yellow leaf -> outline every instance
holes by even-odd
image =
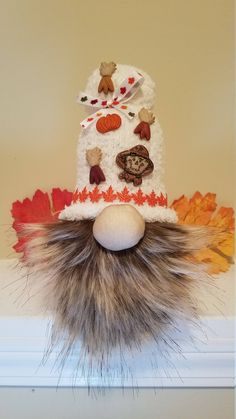
[[[219,243],[217,247],[219,250],[227,256],[232,257],[234,254],[234,238],[232,233],[225,233],[225,238],[220,242]]]
[[[234,252],[234,212],[233,208],[229,208],[221,207],[217,210],[216,194],[212,193],[208,193],[204,196],[198,191],[189,199],[183,195],[172,203],[171,207],[176,211],[179,219],[179,224],[198,225],[207,226],[216,228],[216,232],[211,245],[210,248],[201,249],[195,256],[195,260],[200,263],[203,262],[208,264],[210,272],[213,273],[225,272],[229,267],[229,258],[233,256]]]
[[[215,252],[211,249],[204,249],[196,253],[195,257],[198,262],[202,263],[206,263],[209,265],[208,272],[212,274],[217,274],[221,272],[226,272],[229,268],[229,263],[227,259]]]

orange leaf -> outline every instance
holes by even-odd
[[[229,208],[221,207],[217,212],[210,222],[209,225],[222,228],[228,228],[231,230],[235,229],[234,228],[234,212],[233,208]]]
[[[211,274],[217,274],[221,272],[226,272],[229,268],[229,264],[228,260],[213,250],[208,248],[209,249],[203,249],[197,252],[195,256],[196,260],[197,261],[201,263],[206,263],[209,265],[208,268],[208,272]]]
[[[136,194],[132,194],[133,199],[137,205],[143,205],[144,201],[145,203],[146,197],[143,193],[141,189],[139,187],[139,189]]]
[[[153,207],[158,204],[158,198],[154,191],[153,191],[148,195],[147,193],[146,198],[146,199],[149,205]]]
[[[117,192],[117,195],[120,201],[125,202],[131,202],[129,201],[133,198],[132,197],[129,193],[129,191],[127,187],[125,186],[123,190],[121,192]]]
[[[85,202],[89,195],[89,194],[86,187],[84,187],[82,191],[78,193],[78,197],[80,202]]]
[[[189,200],[183,195],[178,199],[174,200],[172,204],[171,203],[171,208],[175,210],[178,216],[179,222],[180,224],[184,223],[185,218],[187,213],[188,213],[190,205],[189,204]]]
[[[114,193],[114,191],[112,187],[110,186],[107,190],[107,191],[102,192],[103,197],[105,202],[113,202],[116,198],[116,193]]]
[[[232,208],[226,208],[222,207],[217,210],[216,194],[211,193],[207,193],[204,197],[200,192],[196,192],[191,199],[187,199],[184,195],[172,203],[171,208],[175,209],[179,218],[179,224],[202,225],[219,228],[211,244],[211,247],[203,249],[195,254],[196,261],[207,263],[209,266],[209,271],[212,273],[226,272],[230,265],[230,259],[233,255],[234,251],[234,237],[233,233],[234,223],[234,212]]]
[[[97,185],[90,193],[89,191],[89,196],[92,203],[97,202],[101,199],[102,195],[102,194],[99,189]]]

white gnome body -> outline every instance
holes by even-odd
[[[124,211],[119,210],[118,205],[125,204],[124,210],[129,204],[138,211],[146,222],[160,221],[165,222],[177,222],[176,212],[166,206],[166,191],[162,181],[163,171],[163,138],[160,125],[157,120],[150,126],[151,134],[151,140],[141,139],[134,131],[140,121],[138,115],[139,111],[144,107],[150,110],[154,104],[155,94],[155,85],[149,76],[142,71],[126,65],[118,65],[116,70],[112,77],[115,89],[122,85],[123,80],[136,72],[141,73],[145,80],[133,97],[124,102],[135,115],[133,119],[129,119],[126,115],[114,107],[102,109],[102,116],[114,114],[119,115],[121,119],[121,126],[117,129],[104,133],[98,132],[95,121],[81,131],[78,143],[77,156],[77,183],[76,187],[77,201],[63,210],[59,217],[64,220],[72,220],[95,219],[106,206],[116,205],[118,217],[122,226]],[[119,153],[139,145],[144,146],[149,154],[149,158],[153,163],[154,169],[150,174],[143,176],[141,185],[135,186],[132,181],[128,183],[123,179],[118,178],[122,170],[116,163],[116,158]],[[100,165],[106,180],[97,185],[89,183],[89,174],[90,168],[86,158],[86,151],[98,147],[102,150],[102,157]],[[98,69],[93,72],[88,81],[85,91],[88,95],[108,100],[112,98],[113,94],[97,93],[100,77]],[[90,194],[96,189],[97,195],[94,201]],[[129,197],[123,199],[122,193],[125,189]],[[93,107],[88,107],[90,115],[95,111]],[[113,195],[109,200],[106,195],[109,191]],[[140,231],[143,231],[143,226],[139,225]]]

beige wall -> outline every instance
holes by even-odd
[[[74,188],[76,165],[75,151],[80,121],[84,111],[74,102],[78,91],[83,88],[88,74],[104,59],[139,66],[151,74],[158,86],[158,97],[156,112],[160,119],[166,138],[166,182],[170,200],[183,193],[191,194],[198,189],[204,193],[210,191],[217,193],[221,204],[232,206],[232,186],[233,89],[233,0],[146,0],[89,1],[73,0],[1,0],[0,28],[1,32],[0,76],[1,186],[1,242],[0,257],[11,256],[10,245],[14,239],[9,230],[11,202],[29,196],[39,187],[46,191],[55,186]]]

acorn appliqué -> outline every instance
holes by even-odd
[[[96,147],[95,148],[86,150],[86,157],[87,161],[90,166],[90,174],[89,178],[90,184],[94,184],[95,183],[98,185],[102,182],[106,180],[103,172],[100,166],[100,164],[102,157],[102,152],[100,148]]]
[[[140,138],[141,139],[145,139],[149,141],[151,137],[151,134],[150,125],[154,123],[155,119],[155,117],[152,112],[145,108],[142,108],[138,114],[139,118],[141,122],[138,124],[134,131],[135,134],[139,134]]]
[[[114,86],[111,78],[112,74],[116,71],[116,64],[113,62],[105,63],[107,62],[102,62],[99,69],[101,77],[102,77],[99,84],[98,89],[98,93],[104,92],[104,94],[108,94],[109,90],[111,92],[114,92]]]
[[[142,177],[148,175],[153,171],[154,167],[153,163],[149,157],[149,152],[144,146],[138,145],[128,150],[126,150],[118,154],[116,158],[116,162],[119,167],[124,170],[119,175],[119,179],[124,180],[128,183],[133,182],[133,186],[138,186],[142,184]]]

